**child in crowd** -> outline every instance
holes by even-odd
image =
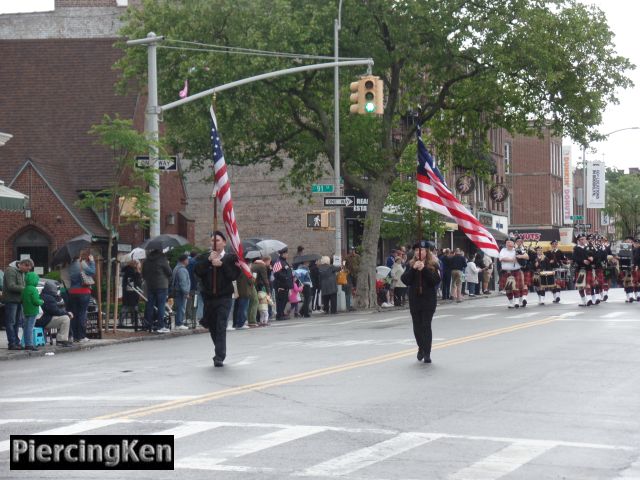
[[[34,272],[27,272],[25,278],[25,286],[22,295],[22,306],[25,320],[23,332],[25,346],[25,350],[37,351],[37,347],[33,343],[33,330],[37,316],[39,312],[39,307],[44,303],[39,294],[37,287],[39,280],[39,276]]]
[[[299,317],[299,305],[301,301],[301,293],[303,290],[303,285],[297,277],[294,277],[293,286],[289,291],[289,302],[291,307],[290,312],[294,313],[294,317]]]
[[[274,304],[273,303],[270,296],[264,289],[258,292],[258,302],[259,322],[260,326],[269,326],[269,306]]]

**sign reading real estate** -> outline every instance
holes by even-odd
[[[571,146],[563,146],[562,151],[562,159],[563,191],[563,224],[573,224],[573,186],[572,177],[571,154]]]
[[[598,161],[594,161],[587,164],[587,208],[605,208],[605,166],[604,162]]]

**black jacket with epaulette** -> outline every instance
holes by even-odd
[[[231,297],[234,291],[232,282],[238,278],[242,273],[240,268],[236,264],[239,258],[234,254],[226,254],[221,258],[222,264],[220,267],[214,267],[209,259],[210,252],[197,256],[194,268],[194,273],[200,281],[200,288],[204,299],[209,300],[217,298],[226,298]],[[215,276],[216,292],[213,291],[214,279],[214,270]]]

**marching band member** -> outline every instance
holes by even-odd
[[[593,275],[594,253],[589,247],[587,243],[587,238],[585,234],[581,233],[576,237],[577,244],[574,248],[573,255],[573,259],[576,265],[576,275],[575,284],[581,298],[581,302],[580,306],[589,306],[600,303],[599,299],[595,299],[595,295],[592,296]],[[586,296],[592,297],[588,301]]]
[[[541,282],[540,274],[544,271],[548,271],[550,268],[546,256],[543,254],[542,247],[538,246],[535,249],[535,256],[533,260],[532,265],[533,274],[534,282],[533,280],[534,287],[538,296],[538,301],[539,305],[545,305],[545,286]]]
[[[549,268],[557,273],[567,262],[567,257],[558,248],[558,241],[554,239],[551,243],[551,250],[545,252],[545,254]],[[560,303],[560,293],[562,289],[566,288],[566,279],[556,277],[556,281],[552,292],[554,296],[554,303]]]
[[[521,270],[523,279],[523,283],[520,290],[521,306],[526,308],[529,289],[533,285],[532,279],[532,273],[530,267],[529,261],[533,256],[533,251],[531,256],[526,248],[523,244],[523,240],[522,237],[516,237],[515,244],[516,258]]]
[[[612,258],[612,253],[610,247],[604,244],[604,237],[598,235],[596,236],[595,253],[595,273],[598,285],[595,288],[595,293],[599,295],[599,299],[604,302],[608,300],[609,283],[610,273],[608,266],[610,258]]]
[[[516,257],[516,252],[513,240],[507,240],[505,247],[501,249],[499,256],[501,271],[499,284],[500,290],[504,289],[508,299],[508,308],[520,308],[521,292],[524,288],[523,276],[520,265]],[[514,298],[516,298],[516,302],[514,305]]]
[[[633,242],[634,247],[632,251],[633,265],[633,269],[634,289],[636,297],[636,301],[640,303],[640,239],[636,238]]]
[[[634,283],[635,276],[633,259],[635,251],[633,247],[634,237],[626,237],[618,253],[618,260],[620,269],[619,276],[620,283],[623,285],[626,296],[625,303],[630,303],[635,300],[634,291]]]

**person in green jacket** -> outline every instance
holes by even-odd
[[[23,315],[22,310],[22,301],[21,297],[25,284],[24,275],[34,267],[33,263],[31,259],[27,258],[10,264],[5,271],[2,295],[2,301],[5,306],[5,323],[8,346],[8,350],[22,350],[18,333],[19,327],[22,322]]]
[[[25,319],[24,329],[23,333],[25,346],[25,350],[37,351],[37,347],[33,343],[33,330],[37,316],[39,312],[39,306],[44,303],[39,294],[37,287],[39,280],[39,276],[34,272],[28,272],[25,276],[25,286],[22,292],[22,306]]]

